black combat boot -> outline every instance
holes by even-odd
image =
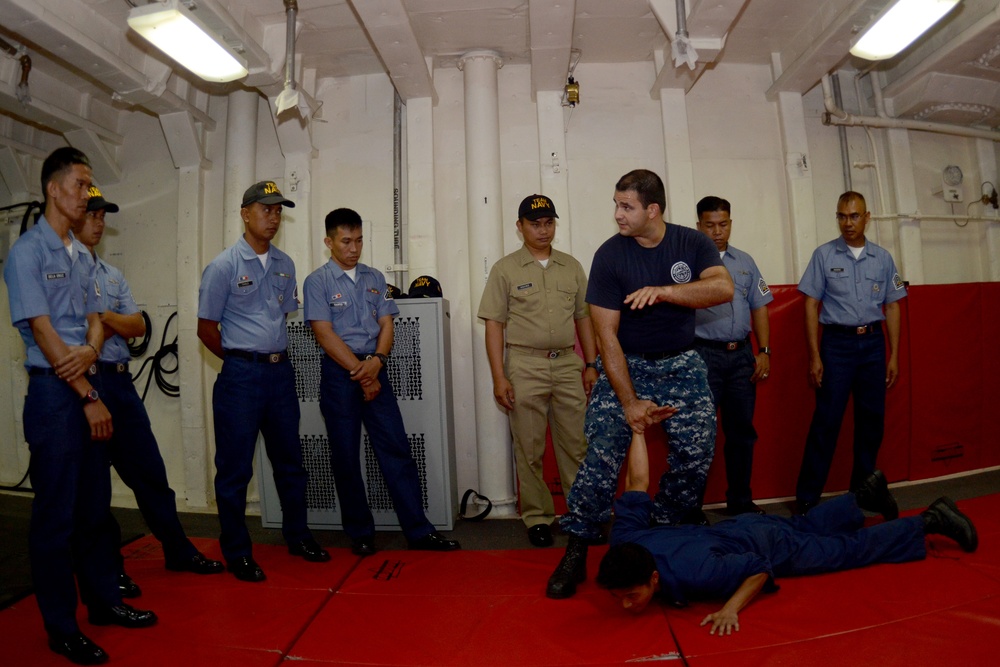
[[[957,542],[963,550],[970,553],[976,550],[978,546],[978,536],[975,527],[969,518],[961,512],[950,498],[942,497],[933,502],[920,516],[924,520],[924,534],[939,534],[950,538]]]
[[[576,536],[570,536],[566,551],[558,566],[549,579],[546,591],[546,596],[553,599],[563,599],[571,597],[575,594],[577,585],[586,579],[586,564],[588,545],[584,539]]]
[[[889,490],[886,478],[880,470],[874,470],[858,488],[853,490],[859,507],[867,511],[880,513],[886,521],[897,519],[899,514],[897,502]]]

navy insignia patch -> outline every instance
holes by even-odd
[[[757,287],[760,294],[764,296],[770,293],[770,289],[763,278],[761,277],[758,283]]]
[[[388,301],[389,300],[394,300],[393,296],[392,295],[391,289],[387,286],[387,287],[383,295],[383,299]]]
[[[899,290],[904,288],[905,284],[898,272],[893,275],[892,282],[895,290]]]

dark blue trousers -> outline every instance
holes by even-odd
[[[379,374],[380,392],[372,401],[365,401],[360,384],[351,379],[348,371],[325,355],[321,367],[320,407],[325,421],[330,444],[331,467],[341,508],[344,532],[353,539],[373,536],[375,528],[361,471],[361,426],[364,425],[404,535],[412,541],[430,534],[434,529],[424,513],[418,470],[412,455],[409,442],[390,380],[385,367]]]
[[[754,447],[758,436],[753,424],[756,395],[756,385],[750,381],[757,365],[750,345],[734,351],[712,348],[696,344],[696,350],[705,362],[708,369],[708,381],[717,409],[720,413],[719,420],[725,439],[724,450],[728,488],[726,494],[729,506],[747,505],[752,501],[751,479]]]
[[[114,429],[112,438],[108,443],[111,463],[123,481],[134,493],[139,510],[154,536],[161,542],[166,562],[178,563],[190,560],[198,551],[186,536],[177,514],[174,491],[170,488],[164,463],[145,408],[134,386],[131,374],[102,370],[102,397],[112,416]],[[120,543],[121,528],[112,515],[113,527]]]
[[[271,364],[227,356],[213,389],[214,432],[216,440],[216,466],[215,489],[221,530],[220,545],[224,558],[228,561],[252,555],[252,543],[245,521],[246,494],[253,472],[253,459],[258,433],[263,435],[265,449],[273,470],[275,484],[282,510],[282,532],[286,542],[292,543],[308,537],[306,498],[307,473],[303,465],[299,432],[299,408],[293,367],[290,361]]]
[[[77,582],[83,599],[93,606],[113,606],[121,603],[117,582],[117,545],[106,520],[110,510],[111,485],[106,443],[91,441],[89,427],[78,396],[68,384],[54,375],[30,377],[23,413],[24,429],[30,452],[29,472],[34,495],[29,531],[29,553],[36,596],[47,632],[57,634],[72,634],[80,631],[75,617],[77,604]],[[96,376],[90,379],[100,392],[100,384]]]
[[[816,405],[807,440],[797,485],[797,499],[801,502],[817,502],[826,483],[848,399],[853,395],[854,403],[854,428],[853,461],[850,488],[855,489],[875,470],[877,457],[883,439],[886,389],[885,384],[886,360],[885,339],[881,329],[874,333],[861,335],[825,330],[822,337],[820,353],[824,368],[821,387],[816,390]]]
[[[864,527],[864,517],[853,494],[844,494],[820,504],[805,515],[788,518],[774,516],[760,517],[749,515],[735,519],[750,525],[755,537],[763,542],[760,552],[770,558],[776,577],[807,575],[846,570],[877,563],[897,563],[923,559],[926,555],[922,518],[917,515]]]

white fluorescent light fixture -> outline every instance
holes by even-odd
[[[850,49],[850,54],[869,60],[883,60],[893,57],[908,46],[953,9],[962,0],[897,0],[881,12]]]
[[[198,76],[208,81],[227,82],[245,77],[248,73],[245,59],[241,56],[199,18],[196,11],[191,11],[179,0],[168,0],[164,2],[139,6],[130,10],[127,20],[129,26],[173,59]]]

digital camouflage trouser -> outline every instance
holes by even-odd
[[[661,424],[668,437],[668,469],[660,479],[659,490],[654,497],[654,522],[662,524],[676,524],[691,510],[698,507],[714,452],[716,429],[715,410],[708,384],[706,364],[696,352],[689,351],[662,360],[648,361],[633,355],[626,356],[630,376],[638,398],[677,408],[678,412]],[[569,534],[588,539],[599,538],[601,523],[609,519],[621,469],[631,441],[631,430],[626,421],[623,408],[600,365],[601,373],[592,393],[586,416],[585,431],[588,442],[587,455],[578,473],[567,501],[568,512],[561,520],[562,529]]]

